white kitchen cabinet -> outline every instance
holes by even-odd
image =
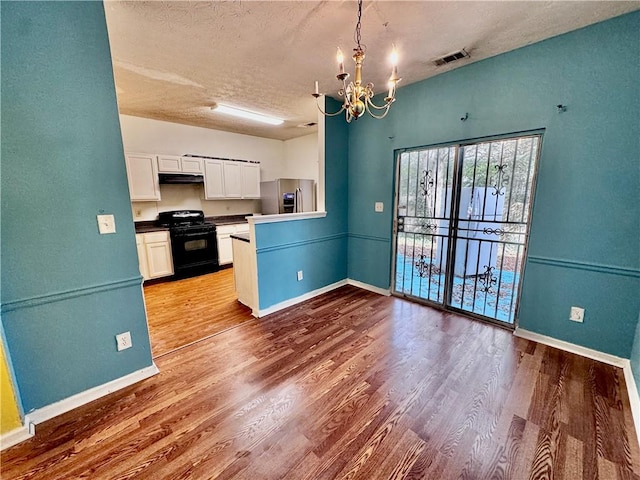
[[[233,263],[233,255],[231,235],[239,233],[249,233],[249,227],[248,223],[244,223],[240,224],[218,225],[216,229],[218,248],[218,259],[220,265],[225,265]]]
[[[182,173],[181,160],[181,156],[157,155],[158,171],[160,173]]]
[[[129,153],[125,155],[125,160],[131,201],[160,201],[161,199],[156,158],[154,155]]]
[[[244,233],[248,233],[250,232],[250,228],[248,223],[244,223],[240,224],[235,224],[236,229],[235,233],[237,234]]]
[[[257,163],[249,163],[245,162],[216,159],[204,159],[205,200],[228,199],[249,199],[260,198],[260,165]]]
[[[173,275],[174,274],[170,239],[168,231],[160,231],[156,232],[150,232],[136,235],[136,242],[139,260],[139,266],[142,276],[146,280]]]
[[[236,229],[235,225],[221,225],[216,227],[216,231],[218,248],[218,259],[220,265],[224,265],[231,264],[233,261],[232,244],[231,235],[236,233]]]
[[[197,174],[203,174],[203,159],[199,158],[187,157],[181,157],[181,163],[182,173]]]
[[[203,174],[203,159],[191,157],[184,157],[169,155],[157,155],[158,171],[160,173],[174,173],[197,174]]]
[[[225,198],[242,198],[242,164],[239,162],[233,162],[225,161],[223,165],[224,177],[224,188]]]
[[[260,165],[253,163],[242,163],[242,198],[260,198]]]
[[[139,270],[144,279],[149,279],[149,272],[146,253],[145,249],[144,238],[144,234],[136,234],[136,244],[139,263]]]
[[[204,162],[204,172],[205,200],[225,199],[223,166],[224,162],[221,160],[216,160],[206,159]]]

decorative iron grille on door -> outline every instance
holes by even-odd
[[[515,320],[530,222],[530,215],[541,135],[531,135],[462,145],[405,150],[399,153],[397,166],[393,293],[433,303],[449,309],[462,311],[491,321],[513,325]]]

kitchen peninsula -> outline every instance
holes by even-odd
[[[257,263],[255,243],[252,239],[251,233],[238,233],[231,235],[234,264],[234,277],[235,287],[239,302],[252,309],[252,314],[258,318],[258,293],[257,286],[258,282],[257,275]]]

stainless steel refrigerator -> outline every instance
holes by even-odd
[[[295,213],[302,212],[312,212],[316,210],[316,202],[315,181],[302,179],[279,179],[274,181],[260,182],[260,188],[263,214]]]

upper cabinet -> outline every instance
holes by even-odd
[[[176,173],[199,174],[203,174],[203,159],[199,158],[174,156],[168,155],[157,155],[158,171],[160,173]]]
[[[240,162],[224,162],[224,189],[226,198],[236,198],[238,199],[242,198],[242,168]]]
[[[224,162],[221,160],[205,159],[204,162],[205,199],[210,200],[221,199],[225,199],[223,164]]]
[[[204,175],[205,200],[244,199],[260,199],[260,164],[241,161],[168,155],[160,155],[125,153],[131,201],[161,201],[158,173],[179,173]]]
[[[161,201],[157,164],[155,155],[129,153],[125,155],[127,174],[131,201]]]
[[[255,163],[242,163],[242,198],[246,198],[248,199],[253,198],[257,199],[260,198],[260,165]]]
[[[224,199],[256,199],[260,198],[260,164],[254,163],[213,159],[204,159],[204,166],[205,190],[205,199],[209,200]]]

